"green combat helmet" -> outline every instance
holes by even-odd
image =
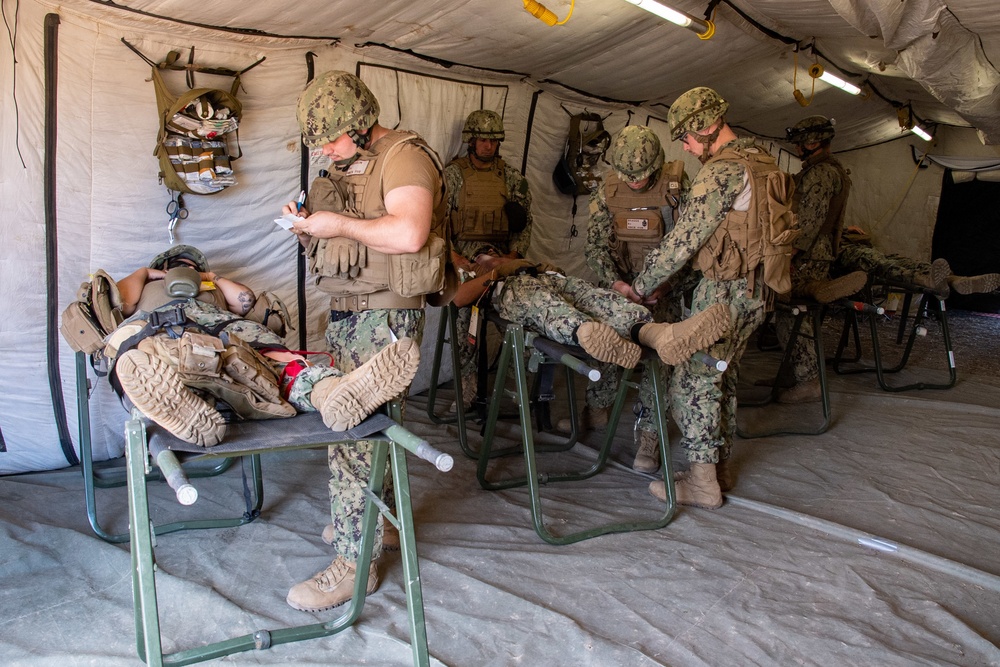
[[[786,138],[790,143],[797,144],[818,143],[831,140],[835,135],[835,120],[821,115],[814,115],[802,119],[791,128],[786,128]]]
[[[318,148],[346,134],[358,145],[362,147],[365,142],[362,138],[378,120],[380,109],[378,102],[371,90],[356,76],[347,72],[334,70],[323,73],[312,81],[299,96],[297,103],[297,118],[304,143],[311,148]]]
[[[646,126],[627,126],[617,133],[612,141],[610,149],[610,162],[617,175],[623,180],[629,182],[638,182],[648,177],[660,169],[664,162],[664,152],[659,139],[655,133]]]
[[[505,137],[503,122],[501,118],[496,112],[489,110],[477,110],[469,114],[465,123],[462,134],[462,143],[469,143],[473,138],[494,139],[500,142],[504,141]]]
[[[180,259],[186,259],[192,262],[197,270],[201,272],[208,272],[210,268],[206,257],[200,250],[193,246],[181,244],[170,248],[154,257],[148,266],[155,269],[166,270],[170,267],[171,260]]]
[[[690,90],[678,97],[671,106],[668,114],[667,121],[670,128],[672,141],[679,140],[687,132],[696,132],[706,129],[727,112],[729,105],[715,90],[705,87],[699,87]]]

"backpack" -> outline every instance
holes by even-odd
[[[122,37],[124,44],[151,66],[159,120],[159,127],[154,152],[160,163],[159,179],[168,189],[179,193],[200,194],[213,194],[236,184],[231,162],[242,156],[238,138],[238,128],[242,118],[242,103],[235,97],[241,85],[241,75],[262,62],[264,57],[241,71],[195,65],[193,46],[187,64],[178,64],[179,51],[171,51],[162,62],[155,63]],[[194,88],[194,72],[233,77],[233,83],[229,90],[217,88]],[[162,75],[163,70],[185,71],[188,90],[178,96],[171,93]],[[235,144],[235,151],[230,148],[231,139]]]
[[[575,197],[591,193],[600,186],[602,178],[597,166],[611,142],[611,135],[604,129],[602,118],[597,113],[582,113],[570,116],[570,125],[565,154],[557,164],[553,174],[553,182],[561,193]]]
[[[768,292],[787,295],[791,290],[791,262],[793,251],[792,243],[801,233],[793,207],[795,184],[793,177],[779,168],[774,158],[764,150],[755,146],[747,148],[728,148],[708,161],[729,160],[741,163],[748,169],[751,180],[751,200],[749,209],[744,212],[730,212],[725,221],[696,255],[695,266],[712,280],[732,280],[746,276],[750,277],[753,290],[753,275],[758,265],[762,265],[762,279]],[[765,294],[765,300],[770,305],[770,294]]]

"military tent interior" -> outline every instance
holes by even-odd
[[[95,269],[122,277],[170,244],[168,193],[156,176],[157,110],[149,66],[174,52],[201,65],[244,72],[236,185],[212,196],[186,196],[188,215],[173,228],[174,240],[204,249],[215,270],[279,294],[300,326],[288,343],[321,350],[325,298],[307,285],[300,304],[296,239],[271,221],[325,163],[304,149],[295,117],[296,97],[313,74],[337,68],[359,74],[381,101],[381,125],[417,130],[446,161],[460,152],[462,122],[473,109],[495,109],[505,123],[504,158],[527,176],[533,195],[534,230],[528,258],[553,262],[574,276],[593,277],[584,258],[588,205],[556,190],[551,174],[565,147],[570,114],[596,112],[612,134],[628,124],[648,124],[692,175],[700,164],[670,140],[665,118],[672,100],[693,86],[712,86],[732,105],[726,119],[739,133],[757,137],[794,174],[800,163],[784,141],[785,129],[807,114],[836,118],[835,152],[854,180],[846,221],[870,231],[879,249],[927,261],[942,254],[965,272],[1000,271],[1000,24],[991,0],[664,0],[697,20],[685,30],[625,0],[546,0],[549,23],[525,11],[530,0],[321,1],[1,0],[8,41],[2,50],[2,173],[0,373],[0,661],[9,665],[137,665],[128,545],[105,543],[88,526],[81,473],[76,357],[59,335],[59,315]],[[719,511],[681,508],[665,528],[607,535],[560,547],[544,543],[532,529],[526,490],[482,491],[474,462],[457,448],[455,428],[432,424],[425,411],[439,309],[428,308],[421,367],[406,408],[407,427],[456,459],[445,474],[414,458],[409,464],[430,661],[448,665],[1000,665],[1000,391],[995,302],[961,304],[949,312],[954,355],[942,361],[943,322],[931,319],[904,374],[939,375],[957,365],[954,388],[884,392],[871,374],[829,374],[833,424],[826,433],[736,440],[737,484]],[[241,528],[173,533],[156,540],[164,648],[175,651],[240,633],[307,622],[282,599],[289,587],[326,564],[327,550],[319,538],[328,501],[324,449],[264,455],[265,503],[262,518]],[[381,566],[384,580],[352,627],[335,635],[219,658],[221,664],[402,665],[412,662],[399,555],[389,553]],[[631,470],[631,420],[623,417],[607,469],[589,482],[544,486],[552,530],[657,514],[646,476]],[[243,483],[237,467],[199,483],[200,502],[183,509],[164,488],[151,491],[156,519],[240,507]],[[122,463],[124,410],[107,396],[92,405],[94,459],[109,469]],[[101,509],[117,531],[127,527],[126,493],[101,489]],[[555,460],[555,466],[591,461],[602,434],[593,432]],[[844,93],[809,74],[815,64],[860,87],[860,95]],[[763,377],[772,358],[751,348],[744,381]],[[198,72],[197,86],[228,86],[232,79]],[[840,324],[831,320],[824,336],[831,350]],[[96,397],[108,383],[88,371]],[[880,323],[891,347],[895,319]],[[794,420],[815,419],[814,410],[803,405]],[[515,424],[498,438],[519,442]]]

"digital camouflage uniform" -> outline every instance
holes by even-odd
[[[613,217],[606,200],[607,195],[604,187],[598,187],[589,196],[589,220],[585,253],[588,265],[596,273],[598,286],[610,289],[618,279],[630,284],[638,274],[634,272],[623,273],[613,255],[620,246],[616,238]],[[673,323],[682,320],[682,297],[686,288],[695,284],[692,273],[685,268],[676,280],[677,286],[664,298],[651,307],[652,321]],[[607,408],[612,404],[617,390],[617,374],[611,365],[602,364],[600,368],[602,376],[597,382],[588,383],[586,391],[586,403],[593,408]],[[644,364],[639,387],[636,429],[656,434],[655,417],[648,408],[655,403],[651,378]],[[666,233],[673,227],[672,208],[665,203],[661,209]],[[673,368],[662,363],[663,386],[668,386]],[[682,185],[684,198],[690,183],[685,173]],[[662,166],[657,173],[656,178],[663,178]]]
[[[516,322],[558,343],[566,345],[580,345],[574,334],[579,326],[588,321],[595,321],[608,325],[624,338],[630,340],[633,326],[652,321],[651,313],[645,308],[610,290],[596,287],[585,280],[554,273],[542,273],[536,277],[529,274],[515,275],[506,279],[494,291],[491,302],[501,317]]]
[[[368,144],[369,131],[376,126],[380,111],[377,99],[359,78],[346,72],[330,71],[314,79],[298,98],[297,117],[305,143],[312,148],[320,148],[346,134],[359,146],[355,157],[332,166],[354,197],[350,214],[367,220],[385,215],[384,194],[406,184],[429,188],[434,196],[435,217],[432,221],[432,232],[440,228],[444,209],[442,176],[439,159],[416,134],[393,130],[364,149],[359,148]],[[351,372],[398,338],[409,337],[419,344],[423,334],[424,314],[422,307],[391,307],[331,311],[324,335],[335,367],[344,372]],[[370,440],[331,445],[328,450],[331,523],[334,527],[331,544],[337,554],[349,562],[357,562],[366,499],[364,491],[370,475],[374,445]],[[362,280],[372,268],[372,250],[368,249],[369,260],[357,278],[342,276],[338,279],[324,274],[316,278],[319,289],[338,297],[356,294],[368,295],[370,290]],[[382,181],[366,185],[368,168],[374,168],[383,180],[392,172],[394,181]],[[385,479],[384,499],[391,508],[394,501],[390,476]],[[377,559],[382,549],[380,527],[372,555]],[[312,206],[312,189],[307,204],[308,211],[343,209]]]
[[[525,227],[519,232],[510,232],[506,240],[493,242],[475,241],[463,241],[453,236],[453,250],[472,262],[478,254],[487,253],[502,255],[509,255],[513,252],[518,257],[525,257],[529,248],[532,230],[531,197],[528,181],[518,170],[503,162],[502,168],[505,187],[511,202],[518,204],[525,210],[527,221]],[[468,377],[476,371],[475,345],[469,343],[464,333],[469,330],[471,322],[471,307],[458,308],[456,330],[460,332],[458,350],[462,377]],[[449,195],[448,211],[458,211],[462,200],[461,196],[464,185],[462,170],[458,160],[468,163],[469,157],[455,158],[445,169],[445,178]],[[465,137],[482,136],[466,123]],[[474,121],[475,112],[470,117],[470,121]],[[498,154],[496,159],[501,160]]]
[[[913,284],[915,275],[931,273],[931,264],[896,254],[884,254],[872,246],[869,239],[856,239],[852,234],[845,234],[841,244],[836,262],[837,271],[845,273],[860,270],[882,279]]]
[[[763,285],[758,266],[754,292],[750,292],[747,277],[732,280],[716,281],[703,276],[695,288],[691,306],[691,313],[701,312],[714,303],[730,304],[732,318],[729,332],[706,351],[710,356],[730,362],[727,370],[722,373],[698,361],[690,360],[674,367],[670,385],[672,412],[682,434],[682,444],[691,463],[713,463],[728,458],[736,428],[736,387],[740,360],[750,336],[763,320],[765,303],[761,296]],[[642,271],[632,284],[640,294],[648,294],[661,284],[669,281],[692,260],[724,221],[740,194],[750,187],[745,167],[737,162],[723,160],[705,164],[694,179],[677,223],[658,248],[648,255]],[[736,139],[730,144],[749,149],[754,144],[751,138]]]
[[[818,160],[811,158],[805,161],[796,181],[797,212],[801,233],[792,245],[799,251],[792,259],[792,295],[805,294],[805,286],[811,282],[828,280],[834,259],[833,234],[821,233],[832,202],[846,187],[842,170],[832,163],[835,159],[827,155]],[[818,377],[818,361],[811,339],[814,333],[812,319],[807,317],[802,320],[799,335],[793,348],[791,357],[792,371],[796,382],[808,382]],[[795,316],[788,311],[778,310],[775,314],[775,325],[778,338],[783,347],[787,346]]]

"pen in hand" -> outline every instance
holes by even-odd
[[[297,211],[301,211],[306,199],[306,191],[302,190],[297,200]]]

